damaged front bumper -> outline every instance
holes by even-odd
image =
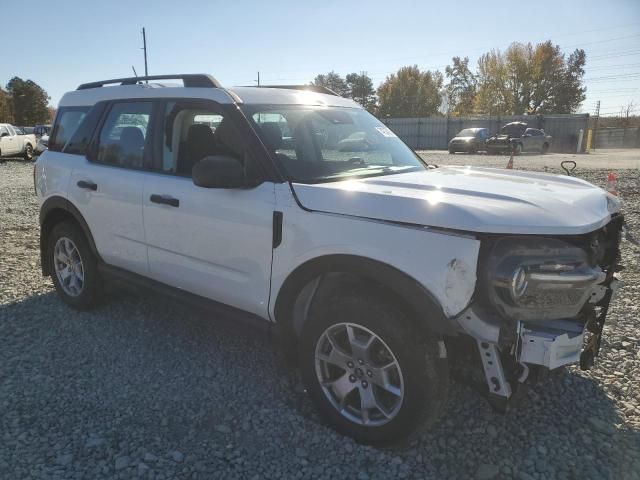
[[[593,287],[590,298],[581,315],[576,319],[537,321],[515,321],[515,329],[506,325],[489,312],[473,306],[464,311],[457,317],[457,321],[463,332],[475,339],[479,351],[486,382],[490,396],[508,400],[519,386],[528,379],[532,368],[552,370],[565,365],[579,363],[582,369],[589,369],[598,355],[605,321],[609,305],[621,283],[614,275],[610,274],[605,282]]]

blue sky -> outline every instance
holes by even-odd
[[[596,100],[602,100],[602,113],[613,113],[632,100],[636,105],[635,113],[640,113],[640,0],[498,2],[460,1],[435,2],[415,1],[255,1],[153,0],[93,2],[88,0],[10,2],[3,0],[3,37],[10,46],[0,63],[0,84],[5,84],[14,75],[35,80],[47,90],[54,105],[63,93],[83,82],[132,75],[132,64],[140,76],[143,72],[141,26],[147,29],[150,74],[209,72],[225,85],[244,85],[253,83],[259,70],[263,84],[306,83],[318,73],[334,70],[343,75],[353,71],[367,71],[376,86],[390,73],[405,65],[416,64],[422,68],[443,70],[453,55],[469,56],[474,65],[480,55],[492,48],[505,49],[512,41],[539,42],[550,38],[567,52],[582,47],[587,53],[588,95],[582,110],[592,113]],[[32,18],[32,24],[27,28],[23,19]]]

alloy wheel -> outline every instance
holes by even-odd
[[[316,343],[315,358],[316,375],[324,394],[336,410],[344,417],[357,424],[367,426],[381,426],[392,420],[399,413],[404,397],[404,380],[398,360],[385,342],[371,330],[353,323],[341,323],[333,325],[325,330]]]
[[[66,237],[60,237],[57,241],[54,247],[53,257],[54,269],[59,283],[64,292],[69,296],[76,297],[81,294],[84,284],[84,269],[79,250],[72,240]]]

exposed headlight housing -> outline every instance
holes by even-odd
[[[586,250],[554,238],[524,237],[512,237],[498,240],[491,250],[487,264],[486,293],[491,304],[506,318],[525,321],[575,318],[588,300],[594,285],[604,281],[605,275],[599,267],[590,265]]]

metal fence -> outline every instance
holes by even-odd
[[[640,147],[640,127],[634,127],[632,128],[606,128],[598,129],[595,136],[595,148],[636,148]]]
[[[534,115],[459,117],[448,117],[444,116],[415,118],[387,118],[382,120],[387,126],[410,146],[416,150],[425,149],[447,149],[449,141],[462,129],[475,127],[488,128],[491,134],[498,132],[503,125],[510,122],[519,121],[525,122],[532,128],[542,129],[554,138],[550,150],[558,152],[576,152],[580,129],[583,129],[583,140],[579,150],[584,152],[589,121],[589,114],[569,114],[567,115]]]

